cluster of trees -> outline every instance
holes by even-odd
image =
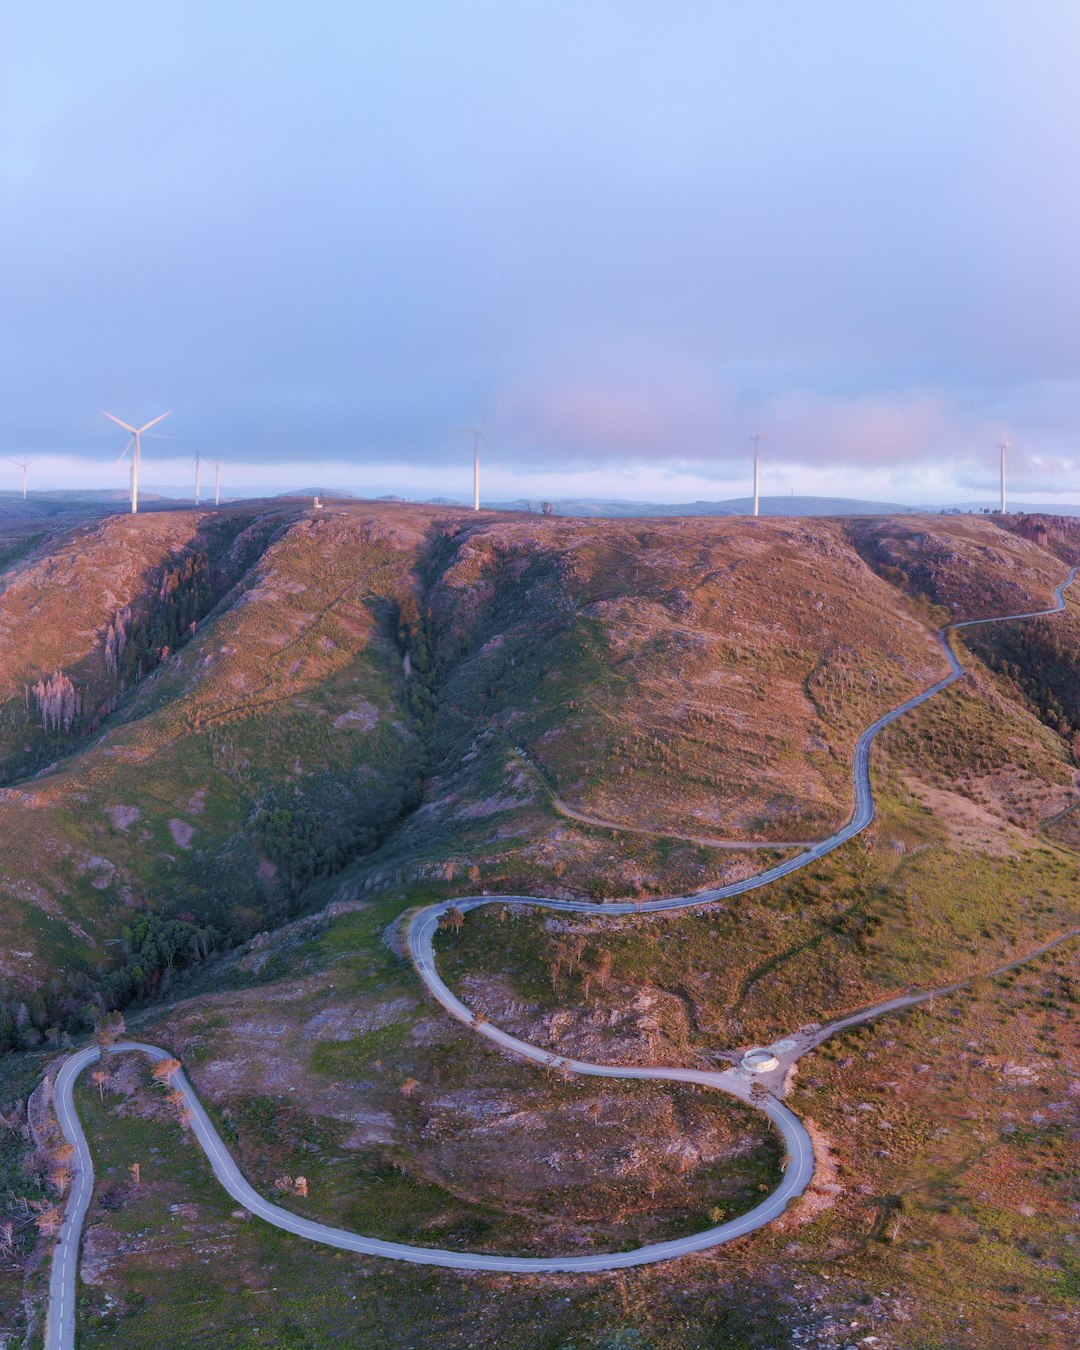
[[[433,728],[437,704],[436,687],[436,665],[430,614],[422,610],[415,595],[410,591],[398,606],[396,627],[399,646],[408,661],[407,701],[409,709],[416,721],[421,736],[426,737]]]
[[[132,612],[130,606],[124,606],[115,616],[106,631],[105,657],[107,669],[114,675],[120,675],[120,663],[124,655],[132,622]]]
[[[0,1051],[34,1048],[44,1043],[59,1044],[63,1035],[83,1031],[101,1021],[104,1014],[169,990],[175,969],[193,967],[204,961],[222,939],[216,930],[186,917],[168,917],[148,911],[136,916],[120,933],[121,963],[111,970],[73,971],[38,988],[30,998],[8,998],[0,1001]]]
[[[276,793],[265,800],[258,814],[257,825],[264,852],[277,869],[277,877],[286,898],[296,899],[313,881],[335,875],[351,861],[379,847],[396,822],[419,806],[421,794],[420,767],[406,756],[395,779],[384,780],[364,801],[352,801],[348,812],[319,810],[306,801],[286,800]]]
[[[45,730],[62,730],[69,733],[82,714],[82,696],[68,676],[61,671],[57,671],[48,681],[39,680],[31,689]]]
[[[576,973],[580,981],[583,997],[588,1000],[594,982],[602,989],[606,989],[611,979],[614,958],[611,949],[593,941],[581,933],[560,933],[549,945],[549,971],[553,990],[558,990],[558,981],[565,971],[566,977],[572,980]]]
[[[180,563],[164,571],[159,587],[147,605],[133,613],[129,606],[118,612],[106,633],[105,657],[108,668],[126,685],[144,678],[194,633],[199,620],[214,603],[214,589],[209,559],[203,552],[192,552]]]
[[[990,668],[1013,682],[1037,712],[1041,720],[1069,742],[1076,758],[1080,753],[1080,665],[1071,625],[1057,620],[1015,625],[998,625],[984,631],[968,630],[964,639]]]

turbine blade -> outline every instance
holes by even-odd
[[[166,412],[149,422],[145,424],[140,428],[138,430],[140,434],[146,433],[150,428],[171,415],[171,410]]]
[[[115,463],[118,465],[127,457],[135,441],[134,432]]]
[[[105,416],[123,428],[134,434],[136,429],[109,412],[102,410]]]

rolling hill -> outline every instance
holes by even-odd
[[[0,1320],[22,1335],[33,1316],[43,1245],[31,1216],[50,1164],[22,1132],[23,1102],[41,1073],[114,1009],[138,1035],[175,1049],[253,1183],[316,1218],[405,1240],[499,1251],[592,1250],[694,1230],[710,1213],[740,1213],[777,1174],[776,1144],[760,1122],[689,1088],[566,1081],[483,1048],[427,1000],[400,944],[399,917],[423,900],[476,893],[645,898],[732,881],[836,829],[849,815],[854,742],[864,726],[944,673],[936,632],[949,619],[1042,609],[1080,553],[1080,528],[1066,518],[885,515],[804,519],[573,519],[395,503],[336,503],[321,513],[282,501],[29,523],[0,516],[0,1109],[14,1124],[0,1153],[13,1239],[0,1258]],[[264,1229],[221,1196],[159,1093],[124,1059],[80,1099],[103,1161],[85,1245],[81,1344],[194,1346],[258,1317],[260,1344],[421,1345],[523,1346],[750,1346],[843,1344],[868,1334],[891,1346],[1071,1345],[1073,1326],[1053,1313],[1077,1272],[1068,1238],[1070,1055],[1076,1041],[1074,952],[1065,950],[921,1010],[846,1033],[807,1060],[792,1092],[832,1161],[817,1190],[775,1228],[676,1266],[607,1279],[459,1276],[334,1255]],[[712,1065],[722,1049],[772,1038],[886,997],[988,970],[1079,924],[1074,816],[1080,744],[1080,621],[1074,607],[1051,619],[962,631],[967,677],[888,731],[874,761],[881,816],[867,835],[773,887],[698,913],[568,921],[515,905],[478,912],[440,939],[441,966],[480,1013],[531,1041],[602,1061]]]

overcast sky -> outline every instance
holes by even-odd
[[[1080,78],[1080,7],[1072,0],[894,0],[757,0],[440,0],[184,3],[0,0],[0,460],[36,455],[35,482],[121,485],[123,436],[99,411],[143,421],[170,407],[173,442],[146,442],[146,481],[179,482],[194,451],[224,460],[227,485],[331,481],[364,493],[468,494],[469,442],[452,428],[483,424],[490,443],[487,495],[611,495],[674,501],[747,492],[751,422],[764,434],[764,489],[930,502],[992,497],[997,443],[1008,426],[1017,490],[1030,498],[1080,500]]]

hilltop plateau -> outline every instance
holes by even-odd
[[[0,1325],[26,1335],[38,1315],[44,1242],[30,1216],[49,1185],[38,1094],[27,1140],[24,1103],[40,1074],[116,1009],[137,1035],[176,1052],[252,1184],[303,1214],[376,1236],[491,1252],[603,1251],[682,1234],[748,1209],[779,1177],[780,1142],[760,1113],[696,1087],[571,1078],[497,1054],[428,999],[405,952],[399,919],[424,901],[483,893],[644,900],[734,882],[829,835],[851,816],[854,745],[863,728],[949,671],[937,633],[947,622],[1044,609],[1080,554],[1080,525],[1064,518],[951,516],[593,520],[356,501],[316,512],[287,501],[4,524],[0,542],[0,1101],[10,1241],[0,1254]],[[1065,1302],[1080,1276],[1067,1222],[1078,1198],[1067,1158],[1076,1107],[1076,948],[1067,946],[907,1013],[844,1031],[802,1062],[790,1099],[814,1125],[824,1163],[813,1190],[775,1226],[676,1264],[613,1275],[527,1277],[429,1270],[329,1251],[265,1226],[229,1201],[146,1070],[124,1055],[77,1092],[100,1171],[85,1242],[79,1345],[248,1345],[235,1328],[258,1326],[258,1344],[607,1350],[867,1344],[901,1347],[1071,1346],[1080,1330]],[[677,915],[557,916],[517,903],[470,912],[439,936],[439,967],[476,1013],[538,1045],[599,1062],[700,1067],[902,992],[981,976],[1078,926],[1076,803],[1080,753],[1080,622],[1074,602],[1055,617],[956,630],[953,641],[969,674],[887,730],[873,753],[879,817],[865,834],[768,888]]]

